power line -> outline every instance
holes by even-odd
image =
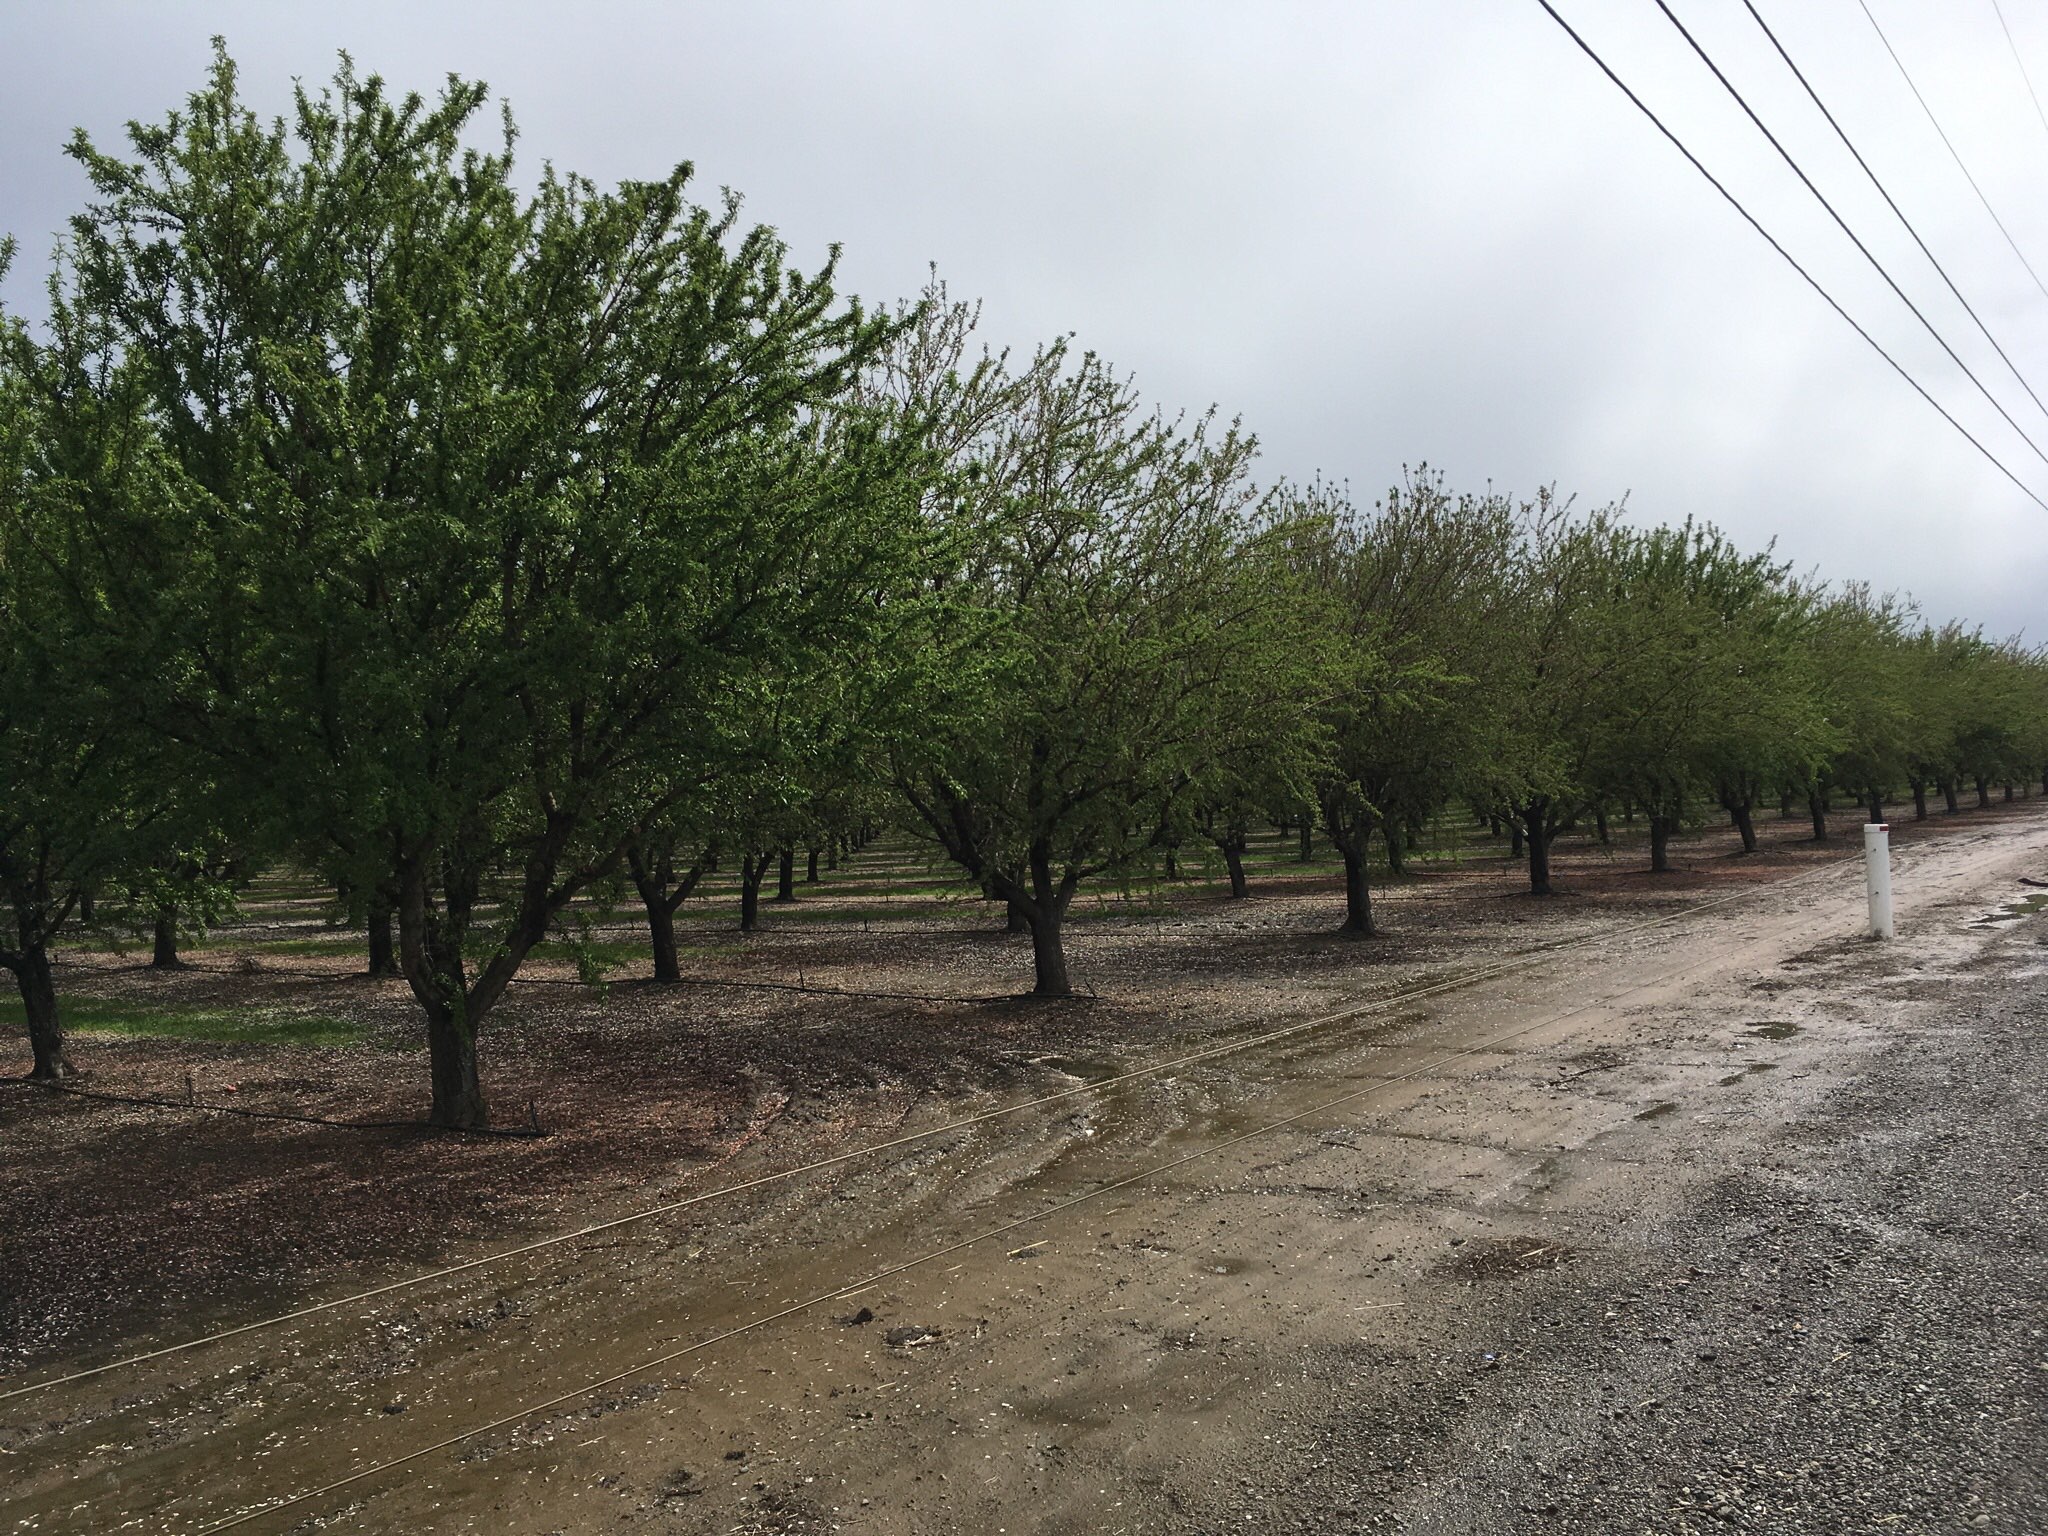
[[[2039,97],[2005,18],[1998,0],[1992,0],[1993,8],[2021,74],[2045,131],[2048,131],[2048,111],[2044,111]]]
[[[1746,8],[1861,169],[1983,335],[2037,407],[2048,413],[2048,409],[1955,283],[1817,93],[1758,10],[1752,0],[1743,0]]]
[[[1733,99],[1876,272],[1989,403],[2047,467],[2048,456],[1997,399],[1913,301],[1823,193],[1676,14],[1666,0],[1654,0],[1660,10]]]
[[[2048,297],[2048,287],[2029,262],[1941,125],[1872,12],[1866,0],[1859,0],[1860,6],[1898,70],[1980,202],[2044,297]]]
[[[2034,492],[1919,383],[1840,303],[1830,294],[1750,212],[1560,14],[1549,0],[1536,1],[1602,72],[1767,243],[1899,376],[2035,505],[2048,512],[2048,502]]]

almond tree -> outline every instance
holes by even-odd
[[[1315,695],[1323,687],[1320,614],[1283,557],[1292,525],[1264,510],[1249,477],[1253,440],[1210,416],[1179,424],[1145,410],[1131,384],[1096,357],[1053,346],[1013,373],[1001,358],[966,359],[971,312],[936,312],[903,352],[896,386],[932,400],[933,441],[952,471],[944,490],[980,538],[955,578],[978,636],[979,666],[960,668],[933,690],[925,739],[896,753],[894,775],[916,825],[984,891],[1009,903],[1031,927],[1037,994],[1070,993],[1063,924],[1075,892],[1092,877],[1132,872],[1178,837],[1233,764],[1312,757],[1316,747]]]
[[[645,830],[733,761],[768,750],[745,734],[781,698],[849,668],[873,691],[888,691],[891,657],[924,611],[914,577],[935,545],[914,493],[922,446],[849,398],[851,384],[894,325],[834,296],[833,269],[793,271],[774,233],[688,200],[689,169],[608,190],[548,171],[530,197],[515,190],[510,128],[496,153],[463,146],[485,88],[453,79],[437,101],[394,96],[344,63],[329,92],[299,91],[291,121],[262,124],[242,104],[225,54],[184,111],[130,131],[130,160],[74,140],[98,201],[75,225],[72,306],[106,316],[122,354],[148,369],[157,424],[181,477],[179,493],[106,530],[108,543],[137,551],[118,603],[142,666],[164,680],[153,723],[213,755],[239,789],[283,807],[304,839],[328,844],[356,887],[395,895],[401,967],[426,1020],[437,1125],[483,1125],[476,1034],[529,953],[577,893],[614,872]]]
[[[115,366],[92,367],[76,330],[61,329],[48,345],[38,345],[12,320],[0,319],[0,787],[0,886],[9,918],[0,936],[0,966],[12,973],[22,1000],[36,1079],[54,1080],[74,1071],[63,1038],[51,962],[51,946],[80,920],[94,892],[107,893],[94,917],[100,926],[148,931],[156,919],[156,878],[209,820],[211,800],[180,780],[178,763],[144,737],[92,616],[102,602],[100,575],[109,552],[89,536],[94,519],[158,501],[166,491],[131,372]],[[0,272],[10,252],[0,244]]]
[[[1517,509],[1517,543],[1504,599],[1502,642],[1495,652],[1493,674],[1499,706],[1496,747],[1484,771],[1493,788],[1481,798],[1510,809],[1523,833],[1531,892],[1539,897],[1553,894],[1550,855],[1552,839],[1595,805],[1592,769],[1604,716],[1599,685],[1614,656],[1605,639],[1605,608],[1611,596],[1610,568],[1621,508],[1611,507],[1581,515],[1547,489]]]
[[[1850,582],[1820,603],[1814,613],[1805,650],[1814,674],[1831,748],[1824,762],[1804,783],[1817,842],[1828,840],[1827,805],[1830,790],[1839,786],[1865,801],[1872,821],[1882,821],[1888,791],[1908,778],[1911,749],[1910,674],[1904,653],[1912,613],[1899,598],[1873,595],[1867,587]]]
[[[1387,841],[1390,863],[1398,863],[1406,829],[1438,813],[1492,759],[1491,735],[1501,712],[1493,690],[1493,653],[1502,640],[1507,574],[1516,539],[1512,505],[1503,496],[1454,496],[1427,466],[1420,466],[1364,519],[1332,487],[1311,487],[1300,503],[1325,515],[1332,534],[1317,563],[1317,582],[1330,596],[1348,652],[1348,675],[1324,707],[1333,745],[1316,791],[1325,830],[1345,861],[1347,934],[1369,936],[1376,932],[1368,870],[1374,834]]]
[[[1698,799],[1717,786],[1739,828],[1745,828],[1758,774],[1744,772],[1742,749],[1756,730],[1768,727],[1793,743],[1804,733],[1781,661],[1797,614],[1786,600],[1786,569],[1765,554],[1745,555],[1716,530],[1687,521],[1682,527],[1615,531],[1607,563],[1607,591],[1594,628],[1596,664],[1587,684],[1599,704],[1588,780],[1597,796],[1640,806],[1648,813],[1652,872],[1669,871],[1669,836],[1687,822]],[[1744,846],[1755,847],[1751,829]]]

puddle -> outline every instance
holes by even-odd
[[[1032,1065],[1047,1067],[1055,1072],[1088,1083],[1096,1083],[1118,1075],[1124,1069],[1119,1062],[1054,1056],[1032,1058]]]
[[[1532,1237],[1482,1239],[1467,1246],[1444,1267],[1452,1272],[1473,1280],[1509,1277],[1554,1267],[1571,1253],[1564,1245]]]
[[[1751,1064],[1742,1070],[1724,1077],[1718,1080],[1718,1086],[1728,1086],[1736,1084],[1753,1074],[1776,1070],[1778,1064],[1765,1062]]]
[[[1771,1040],[1784,1040],[1801,1033],[1801,1027],[1795,1023],[1780,1021],[1766,1021],[1753,1024],[1748,1027],[1747,1033],[1753,1037]]]
[[[1677,1108],[1677,1104],[1672,1101],[1663,1101],[1635,1114],[1633,1118],[1638,1121],[1649,1121],[1668,1114]]]
[[[1984,927],[2018,921],[2048,909],[2048,893],[2037,893],[2008,902],[1978,920],[1971,926]]]

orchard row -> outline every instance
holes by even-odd
[[[1460,494],[1423,468],[1367,510],[1329,484],[1261,484],[1253,438],[1224,418],[1161,416],[1105,361],[1058,341],[1027,357],[989,353],[943,288],[882,312],[837,295],[833,268],[797,270],[774,233],[690,200],[687,173],[608,189],[550,170],[522,191],[511,146],[474,147],[481,86],[401,99],[348,69],[276,124],[248,112],[225,54],[185,108],[108,153],[80,135],[71,150],[94,187],[52,277],[48,314],[5,325],[0,375],[0,864],[12,918],[0,958],[19,980],[39,1076],[68,1072],[49,952],[78,925],[205,926],[258,864],[308,869],[342,892],[422,1009],[437,1124],[485,1123],[476,1041],[511,979],[581,895],[629,879],[647,908],[657,975],[675,975],[674,912],[714,860],[738,865],[748,905],[780,849],[824,844],[885,816],[920,835],[1031,933],[1039,993],[1068,990],[1062,926],[1076,891],[1208,838],[1234,873],[1253,825],[1313,816],[1346,863],[1346,929],[1373,932],[1370,871],[1452,806],[1516,824],[1540,895],[1557,833],[1622,811],[1646,817],[1658,867],[1674,829],[1724,811],[1747,843],[1758,803],[1985,791],[2048,766],[2048,668],[2041,655],[1800,574],[1701,525],[1655,529],[1555,498]]]

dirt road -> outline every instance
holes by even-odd
[[[2048,1260],[2043,1257],[2043,1023],[2048,927],[2025,879],[2048,879],[2048,818],[2030,813],[1900,849],[1896,944],[1861,942],[1861,873],[1848,862],[1584,946],[1527,955],[1510,969],[1265,1046],[1159,1074],[199,1351],[0,1403],[0,1531],[201,1532],[259,1510],[240,1530],[587,1532],[1420,1530],[2048,1530]],[[1044,1066],[1071,1087],[1133,1063],[1066,1059]]]

